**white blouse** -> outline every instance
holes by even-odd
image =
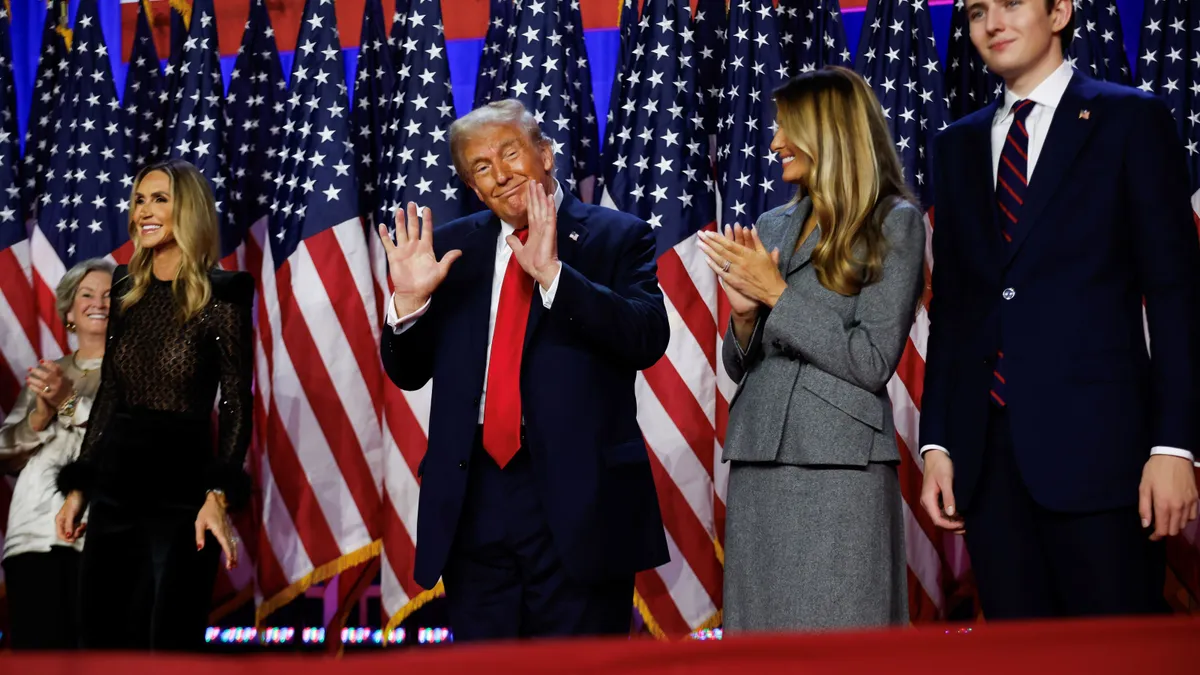
[[[36,397],[26,386],[0,430],[0,465],[10,472],[20,468],[10,507],[2,558],[28,553],[49,552],[52,546],[71,546],[82,551],[83,537],[71,545],[59,539],[55,527],[55,518],[65,499],[55,487],[59,469],[76,458],[80,451],[91,407],[99,386],[101,358],[76,362],[72,354],[56,361],[73,384],[78,400],[74,413],[70,418],[58,414],[42,432],[32,430],[29,417],[36,408]]]

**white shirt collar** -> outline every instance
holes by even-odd
[[[1057,108],[1074,73],[1073,69],[1069,62],[1065,61],[1048,76],[1025,98],[1052,111]],[[1009,114],[1014,104],[1021,99],[1011,92],[1006,90],[1002,107],[997,112],[997,120],[1004,120]]]
[[[560,209],[564,198],[564,194],[558,181],[552,178],[555,186],[553,197],[556,212]],[[502,231],[500,241],[503,242],[505,237],[515,231],[515,227],[501,219]]]

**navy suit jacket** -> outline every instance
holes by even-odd
[[[1173,446],[1200,455],[1200,247],[1190,205],[1189,171],[1174,120],[1164,102],[1134,89],[1095,81],[1075,72],[1057,109],[1028,187],[1022,213],[1011,243],[1002,242],[995,206],[990,130],[998,101],[949,127],[935,139],[935,194],[931,323],[919,442],[947,447],[955,467],[954,493],[961,511],[969,508],[984,451],[992,373],[997,351],[1003,349],[1009,422],[1018,466],[1032,497],[1044,507],[1061,512],[1090,512],[1136,504],[1142,468],[1153,446]],[[1145,327],[1149,330],[1153,360],[1147,350]]]
[[[535,291],[526,333],[521,376],[524,445],[531,454],[540,500],[558,553],[569,575],[583,581],[599,581],[655,567],[669,560],[648,453],[636,418],[635,373],[654,364],[665,352],[670,333],[663,298],[656,278],[655,239],[649,224],[624,213],[584,204],[566,192],[557,219],[558,256],[563,267],[552,308],[547,310]],[[402,389],[416,390],[433,378],[427,452],[418,471],[421,481],[414,579],[426,589],[435,586],[447,561],[463,505],[486,367],[491,286],[501,221],[488,210],[450,222],[435,229],[435,250],[439,259],[450,249],[464,252],[432,297],[428,312],[400,336],[385,326],[380,353],[389,378]]]

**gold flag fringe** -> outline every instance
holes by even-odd
[[[647,628],[656,639],[665,641],[671,639],[665,632],[654,618],[647,604],[635,589],[633,603],[645,623]],[[711,617],[692,629],[693,632],[713,629],[721,626],[723,619],[722,610],[717,610]]]
[[[420,593],[409,601],[389,619],[383,631],[385,636],[397,627],[401,623],[419,609],[435,598],[441,597],[445,594],[443,582],[439,579],[434,588]]]
[[[324,581],[380,555],[382,544],[380,540],[376,540],[366,546],[337,558],[316,568],[311,572],[262,603],[256,610],[256,627],[261,629],[265,619],[274,612],[290,602],[308,589],[311,585]]]
[[[182,18],[185,28],[190,29],[190,22],[192,11],[192,6],[190,0],[170,0],[170,6],[179,12]]]

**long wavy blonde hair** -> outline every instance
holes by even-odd
[[[152,281],[153,250],[142,247],[139,227],[136,222],[137,207],[136,198],[138,187],[148,174],[159,170],[167,175],[171,186],[174,237],[181,252],[181,266],[171,286],[178,318],[182,324],[198,315],[209,301],[212,293],[208,272],[219,260],[219,235],[214,197],[208,182],[195,166],[181,159],[170,159],[146,166],[138,173],[130,196],[128,230],[135,249],[128,266],[132,286],[120,299],[122,311],[127,310],[143,298]]]
[[[809,158],[809,170],[794,201],[810,195],[821,234],[811,259],[820,283],[830,290],[846,296],[858,294],[863,287],[880,280],[887,243],[882,230],[884,218],[899,199],[916,203],[905,185],[900,164],[878,100],[862,77],[845,67],[827,67],[795,77],[774,91],[778,123],[789,140]]]

